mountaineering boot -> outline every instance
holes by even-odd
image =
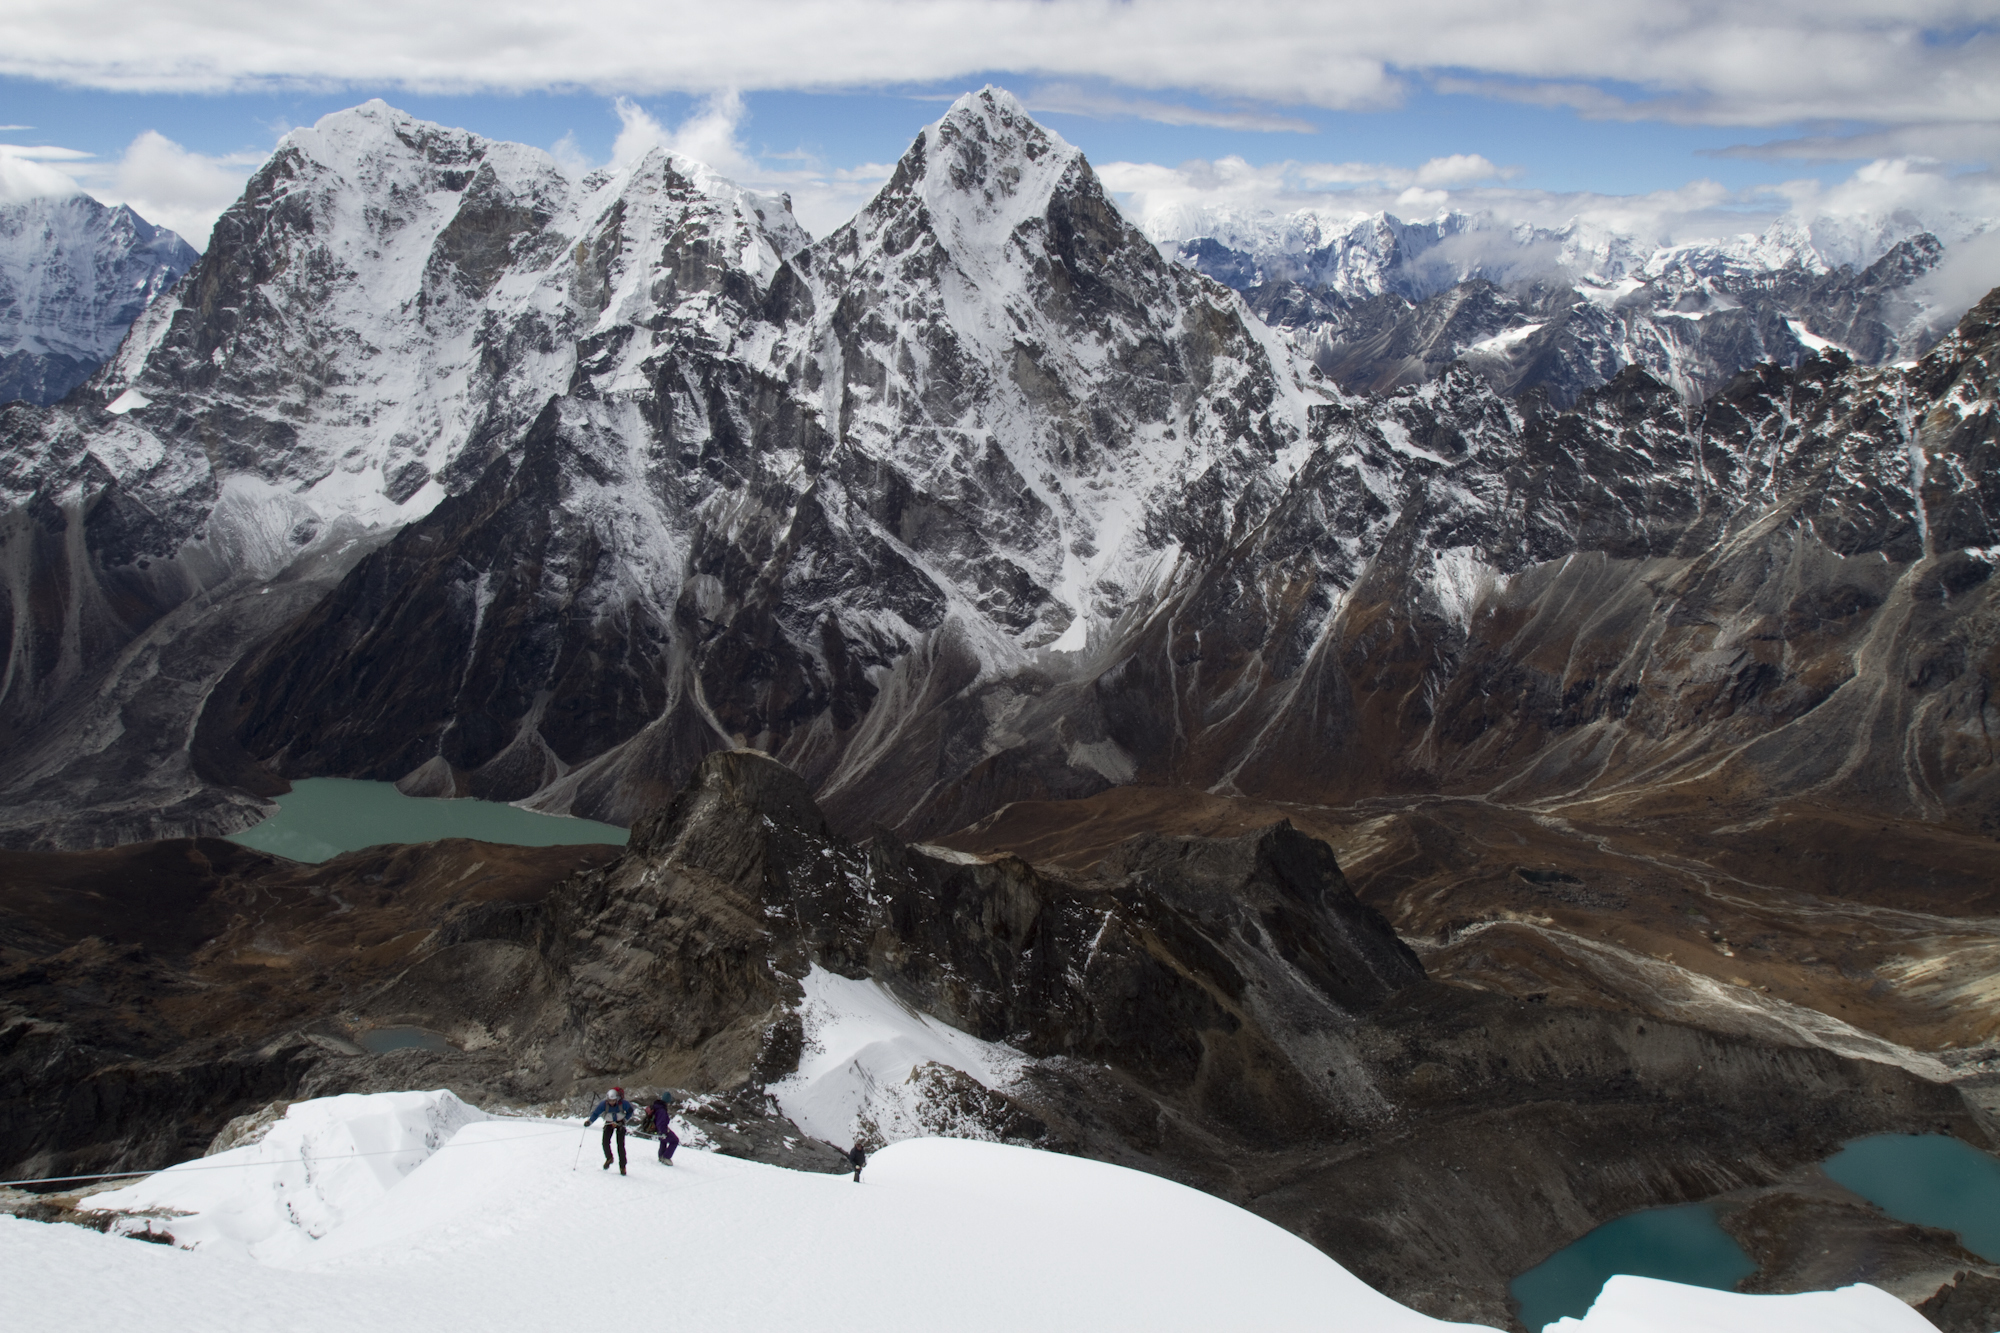
[[[621,1176],[626,1175],[627,1172],[625,1164],[621,1163],[619,1168]]]
[[[612,1166],[612,1162],[609,1158],[603,1164],[603,1169],[607,1170]]]

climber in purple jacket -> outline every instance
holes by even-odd
[[[658,1134],[659,1141],[658,1160],[665,1165],[673,1166],[672,1155],[681,1142],[671,1127],[672,1109],[664,1097],[655,1096],[646,1114],[649,1121]]]

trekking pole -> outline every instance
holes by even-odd
[[[573,1173],[579,1169],[581,1151],[588,1134],[588,1127],[586,1126],[579,1130],[579,1139],[576,1154],[573,1160]]]

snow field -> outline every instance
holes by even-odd
[[[635,1139],[630,1177],[600,1170],[597,1129],[564,1122],[477,1119],[325,1234],[249,1259],[249,1248],[220,1237],[192,1253],[69,1228],[0,1218],[0,1271],[7,1272],[9,1314],[23,1326],[110,1322],[220,1330],[478,1327],[513,1330],[651,1318],[672,1327],[709,1329],[1008,1330],[1051,1328],[1425,1330],[1451,1328],[1382,1297],[1298,1238],[1234,1206],[1165,1180],[1094,1162],[963,1140],[910,1140],[880,1152],[857,1187],[849,1178],[788,1171],[684,1148],[671,1169],[656,1163],[650,1142]],[[201,1207],[195,1216],[167,1222],[190,1233],[302,1196],[298,1181],[277,1188],[259,1171],[209,1171],[197,1186],[192,1167],[220,1165],[220,1156],[151,1178],[124,1205]],[[302,1116],[330,1146],[329,1121],[407,1129],[457,1100],[446,1093],[336,1098]],[[321,1187],[381,1174],[370,1159],[323,1156]]]
[[[296,1104],[259,1144],[181,1166],[119,1193],[121,1205],[191,1212],[165,1221],[194,1251],[0,1216],[0,1267],[13,1326],[107,1325],[214,1330],[527,1329],[645,1321],[669,1328],[863,1330],[1294,1330],[1371,1333],[1477,1328],[1432,1320],[1376,1292],[1300,1239],[1233,1205],[1160,1178],[1082,1159],[960,1139],[909,1139],[877,1154],[858,1188],[848,1177],[793,1172],[683,1147],[671,1169],[656,1163],[651,1143],[634,1138],[630,1177],[599,1169],[598,1130],[570,1121],[488,1118],[446,1092],[346,1096]],[[1743,1296],[1621,1276],[1586,1317],[1549,1326],[1559,1333],[1924,1333],[1930,1326],[1902,1303],[1869,1286],[1787,1297]],[[316,1240],[297,1227],[257,1255],[230,1226],[311,1209],[313,1199],[340,1199],[345,1213]],[[335,1147],[383,1143],[342,1156]]]

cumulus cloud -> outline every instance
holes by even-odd
[[[14,203],[37,197],[66,195],[77,192],[79,187],[69,175],[49,165],[41,154],[47,151],[0,144],[0,203]]]
[[[248,174],[264,157],[258,153],[210,156],[192,152],[151,129],[137,136],[117,160],[103,160],[88,152],[63,147],[0,145],[0,201],[11,202],[40,195],[65,195],[85,190],[106,204],[128,204],[149,222],[172,229],[198,249],[204,248],[215,219],[240,194]]]
[[[628,167],[655,147],[700,162],[744,188],[792,197],[794,215],[811,234],[822,235],[849,219],[891,173],[891,165],[870,163],[844,167],[829,166],[813,155],[798,151],[760,155],[749,150],[741,136],[747,113],[740,94],[726,89],[705,98],[685,120],[671,129],[631,99],[620,97],[612,104],[622,126],[612,148],[609,166]],[[595,165],[582,155],[572,137],[556,145],[556,158],[566,169],[580,171]]]
[[[149,221],[172,229],[198,249],[205,249],[213,222],[241,193],[250,171],[263,160],[259,154],[205,155],[192,152],[151,129],[135,138],[115,167],[107,201],[127,203]]]
[[[1919,281],[1917,291],[1931,303],[1936,313],[1934,322],[1940,326],[1955,322],[1959,315],[2000,284],[2000,229],[1976,235],[1948,248],[1938,267]]]
[[[1519,174],[1517,169],[1501,169],[1480,154],[1455,154],[1430,159],[1416,170],[1414,184],[1425,187],[1464,185]]]
[[[1369,212],[1392,206],[1426,215],[1449,203],[1449,187],[1504,180],[1519,174],[1518,168],[1497,166],[1481,154],[1454,154],[1433,158],[1414,168],[1389,163],[1284,161],[1256,166],[1236,155],[1213,160],[1192,160],[1176,166],[1118,161],[1098,165],[1097,172],[1132,217],[1151,230],[1181,211],[1233,210],[1246,213],[1279,212],[1308,208]]]
[[[780,0],[678,9],[666,23],[653,0],[584,0],[558,7],[512,0],[471,7],[454,0],[297,0],[282,6],[231,0],[153,6],[133,0],[14,0],[0,73],[107,88],[210,91],[307,84],[362,84],[442,91],[586,87],[626,93],[909,85],[1002,70],[1058,81],[1097,79],[1140,91],[1191,90],[1226,100],[1346,108],[1393,106],[1415,80],[1451,79],[1487,94],[1572,106],[1587,114],[1770,126],[1813,119],[1888,124],[2000,121],[2000,52],[1991,0],[1689,0],[1670,5],[1609,4],[1596,0],[1408,0],[1392,5],[1343,0],[1307,7],[1285,0]]]

